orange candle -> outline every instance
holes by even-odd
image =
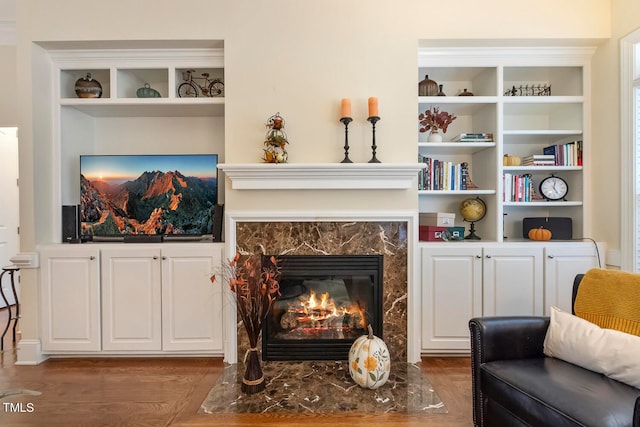
[[[341,118],[346,117],[351,117],[351,103],[350,99],[344,98],[341,101]]]
[[[368,100],[368,107],[369,117],[377,116],[379,115],[378,104],[378,98],[374,97],[370,97]]]

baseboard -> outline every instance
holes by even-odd
[[[17,360],[15,365],[37,365],[48,359],[48,356],[42,353],[41,344],[39,340],[32,340],[22,339],[18,342],[17,349]]]

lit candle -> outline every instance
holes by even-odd
[[[351,103],[350,99],[344,98],[341,101],[341,118],[347,117],[351,117]]]
[[[379,116],[378,103],[378,98],[374,97],[370,97],[368,100],[368,107],[369,117]]]

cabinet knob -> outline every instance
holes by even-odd
[[[96,257],[95,256],[91,256],[90,255],[89,260],[95,260]]]
[[[549,260],[550,259],[553,259],[555,257],[552,255],[548,255]]]
[[[486,255],[486,258],[491,258],[491,255]]]
[[[168,258],[166,256],[162,256],[161,258],[162,260],[166,260]]]
[[[157,256],[153,256],[153,259],[156,260],[160,257]]]
[[[477,260],[478,259],[481,259],[482,257],[480,255],[476,255]]]

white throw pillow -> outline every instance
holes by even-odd
[[[640,389],[640,337],[610,329],[604,329],[583,319],[562,311],[555,307],[551,307],[550,324],[545,338],[543,351],[545,355],[563,360],[609,377]]]

